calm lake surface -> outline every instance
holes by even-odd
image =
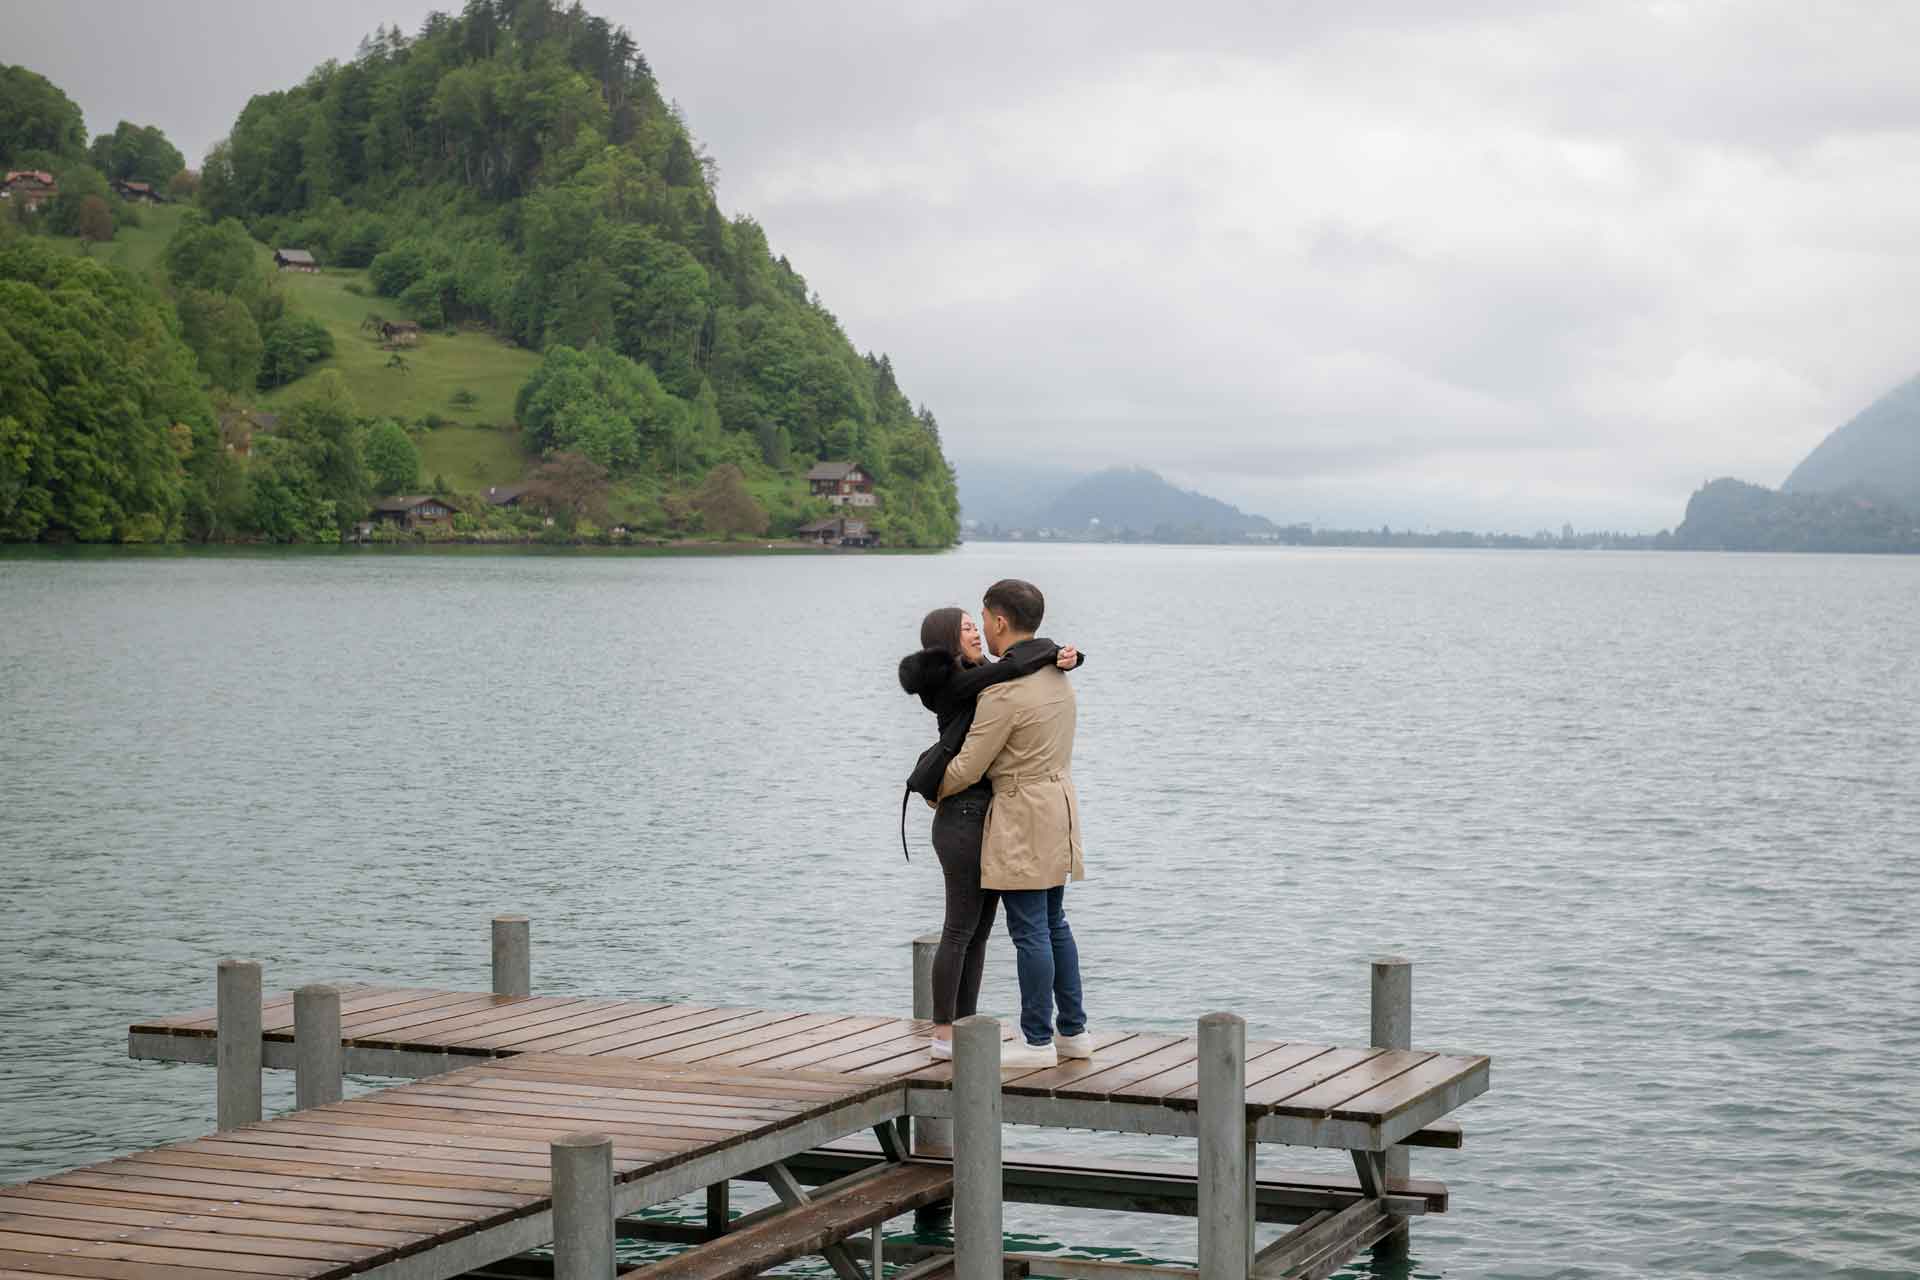
[[[1466,1149],[1414,1153],[1414,1170],[1451,1184],[1454,1212],[1414,1222],[1412,1276],[1911,1276],[1920,1271],[1920,559],[1646,554],[984,546],[936,556],[674,558],[583,554],[17,554],[0,559],[0,979],[0,1181],[25,1178],[213,1128],[212,1071],[126,1061],[124,1028],[134,1018],[211,1003],[217,957],[257,956],[274,990],[329,978],[484,987],[493,913],[532,915],[537,992],[886,1013],[910,1006],[909,937],[938,923],[940,890],[922,805],[910,812],[911,866],[898,853],[899,783],[932,722],[893,676],[924,611],[1018,574],[1048,593],[1047,635],[1084,647],[1076,769],[1091,879],[1069,892],[1095,1025],[1181,1032],[1216,1008],[1242,1013],[1253,1036],[1364,1043],[1370,956],[1415,959],[1415,1044],[1492,1054],[1493,1092],[1461,1111]],[[1192,1222],[1008,1208],[1009,1228],[1059,1243],[1191,1260]],[[1181,1143],[1009,1131],[1009,1143],[1175,1157]],[[1018,1009],[1005,933],[990,958],[985,1007]],[[1332,1153],[1280,1151],[1272,1163],[1339,1169]],[[291,1074],[270,1074],[269,1105],[291,1105]]]

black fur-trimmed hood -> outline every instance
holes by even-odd
[[[956,669],[956,661],[949,651],[938,648],[924,648],[901,659],[898,670],[900,685],[906,693],[919,695],[924,699],[929,699],[948,683]]]

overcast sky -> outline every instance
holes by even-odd
[[[723,208],[755,215],[863,348],[890,351],[907,392],[935,409],[954,459],[1141,466],[1277,519],[1530,529],[1543,524],[1653,529],[1677,523],[1691,489],[1723,473],[1774,485],[1828,431],[1920,367],[1920,75],[1920,5],[1904,3],[1450,3],[1307,0],[1294,4],[675,3],[600,0],[589,7],[630,27],[668,95],[719,162]],[[433,4],[388,0],[293,4],[252,0],[0,0],[0,58],[47,73],[79,102],[94,133],[122,118],[160,125],[196,163],[253,93],[290,86],[380,22],[416,27]]]

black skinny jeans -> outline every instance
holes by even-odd
[[[934,1021],[945,1024],[976,1013],[987,940],[991,934],[999,903],[999,893],[982,888],[981,854],[985,819],[992,795],[975,789],[942,800],[933,821],[931,836],[945,878],[945,915],[940,942],[935,953],[932,974]]]

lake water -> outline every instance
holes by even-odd
[[[1178,1031],[1215,1008],[1242,1013],[1256,1036],[1362,1042],[1370,956],[1402,952],[1415,960],[1415,1043],[1493,1055],[1493,1092],[1463,1109],[1464,1151],[1414,1153],[1415,1171],[1450,1183],[1454,1211],[1413,1224],[1413,1276],[1911,1276],[1920,1272],[1920,659],[1920,559],[1638,554],[998,546],[932,556],[670,558],[587,554],[16,554],[0,559],[0,978],[0,1181],[24,1178],[212,1128],[211,1071],[126,1061],[124,1028],[133,1018],[210,1003],[218,956],[259,957],[271,989],[336,978],[484,987],[493,913],[532,915],[538,992],[882,1012],[909,1007],[908,939],[939,920],[939,876],[916,805],[911,866],[898,853],[899,782],[931,723],[892,674],[928,607],[972,603],[995,577],[1028,576],[1048,593],[1047,634],[1084,647],[1076,768],[1091,878],[1069,893],[1095,1025]],[[1192,1223],[1009,1208],[1010,1227],[1064,1243],[1191,1259]],[[1010,1132],[1010,1139],[1145,1156],[1178,1154],[1180,1143]],[[988,1008],[1018,1008],[1004,933],[987,972]],[[1284,1164],[1339,1169],[1330,1153],[1289,1152]],[[291,1105],[291,1076],[273,1074],[269,1104]]]

